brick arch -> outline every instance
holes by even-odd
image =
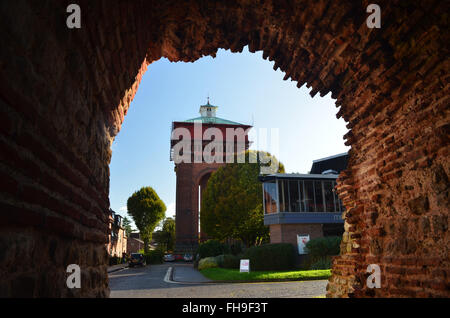
[[[209,164],[205,163],[183,164],[183,163],[176,166],[176,176],[177,180],[176,189],[176,237],[175,252],[179,253],[192,252],[197,248],[199,239],[198,233],[199,227],[199,208],[201,203],[199,201],[199,186],[202,186],[201,182],[202,178],[215,171],[225,163],[215,163]]]
[[[1,222],[0,244],[6,255],[0,261],[0,271],[4,274],[0,290],[7,295],[50,296],[108,296],[105,245],[107,226],[110,146],[120,128],[143,74],[151,63],[164,56],[172,61],[192,62],[205,55],[214,55],[220,47],[239,53],[247,44],[251,52],[260,51],[300,87],[304,84],[312,88],[311,95],[331,93],[339,110],[337,114],[348,122],[349,132],[344,137],[351,149],[348,169],[339,176],[338,191],[347,209],[344,236],[340,255],[333,263],[333,275],[327,288],[329,296],[448,296],[448,216],[449,132],[448,33],[448,23],[444,15],[448,10],[444,2],[406,3],[402,1],[377,1],[382,9],[382,29],[368,29],[365,23],[367,1],[253,1],[78,1],[82,11],[82,29],[74,30],[65,29],[65,10],[70,1],[53,0],[43,5],[29,1],[4,2],[0,8],[2,43],[0,70],[1,135],[0,140],[2,189],[0,201],[4,215]],[[83,269],[83,288],[69,291],[65,286],[65,266],[70,263],[80,264]],[[380,264],[383,289],[368,289],[365,285],[366,265]],[[21,266],[13,255],[21,255]]]
[[[214,172],[218,169],[216,167],[215,169],[209,168],[205,168],[200,174],[199,178],[197,179],[197,183],[200,187],[200,202],[198,202],[199,207],[201,207],[201,200],[202,200],[207,183],[213,172]],[[200,226],[200,233],[199,238],[201,242],[208,240],[206,234],[202,231]],[[200,215],[199,214],[198,219],[200,219]]]
[[[213,168],[206,168],[201,171],[196,179],[196,184],[200,184],[202,180],[204,177],[208,177],[209,180],[209,176],[219,168],[217,167]]]

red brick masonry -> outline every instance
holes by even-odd
[[[0,205],[2,213],[0,220],[0,296],[108,296],[107,258],[109,166],[112,142],[119,131],[142,76],[150,63],[164,57],[172,61],[194,61],[205,55],[214,56],[219,47],[239,53],[247,44],[251,52],[259,51],[285,73],[285,77],[312,88],[311,95],[331,93],[338,108],[337,116],[347,120],[346,144],[351,146],[348,169],[338,179],[339,194],[348,210],[345,216],[345,232],[340,256],[335,259],[328,289],[328,297],[449,296],[450,261],[449,256],[449,99],[448,8],[445,1],[419,1],[377,0],[382,10],[381,29],[369,29],[365,23],[368,1],[342,0],[289,1],[269,0],[224,1],[78,0],[82,14],[82,29],[67,29],[66,24],[68,0],[26,1],[1,1],[0,8],[0,30],[2,41],[0,52]],[[67,289],[65,282],[67,264],[78,263],[82,269],[82,289]],[[368,289],[365,284],[367,264],[380,264],[382,289]]]

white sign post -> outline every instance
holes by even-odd
[[[300,255],[307,254],[307,252],[305,248],[307,242],[309,242],[310,238],[310,236],[308,235],[297,235],[298,251]]]
[[[241,259],[240,262],[240,272],[250,272],[250,261],[247,259]]]

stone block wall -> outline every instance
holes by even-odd
[[[8,296],[108,296],[105,245],[108,233],[109,164],[111,157],[111,143],[118,132],[147,66],[162,57],[175,61],[192,62],[205,55],[215,56],[219,47],[240,53],[247,44],[251,52],[263,50],[263,58],[270,60],[300,87],[305,84],[311,89],[311,95],[331,93],[339,109],[337,115],[347,120],[346,144],[351,146],[348,169],[338,179],[338,191],[346,208],[344,238],[340,256],[335,259],[328,289],[329,297],[449,296],[450,265],[448,255],[449,159],[449,61],[448,4],[437,0],[423,1],[377,0],[382,10],[382,29],[368,29],[365,22],[369,1],[331,0],[304,1],[276,0],[208,1],[78,0],[82,14],[82,28],[70,30],[66,27],[66,7],[74,1],[58,0],[28,1],[0,1],[0,30],[2,41],[0,52],[0,175],[2,179],[0,197],[0,294]],[[83,273],[82,289],[70,291],[65,285],[66,265],[79,262]],[[369,289],[365,284],[367,264],[378,264],[382,272],[382,289]]]

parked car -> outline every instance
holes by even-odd
[[[192,254],[186,253],[183,257],[184,261],[189,262],[193,261],[193,257]]]
[[[175,256],[172,254],[165,254],[164,257],[164,261],[167,262],[171,262],[175,261]]]
[[[183,260],[183,255],[179,254],[175,254],[174,257],[175,255],[175,260],[178,261]]]
[[[143,254],[139,253],[132,253],[129,262],[129,267],[133,267],[137,265],[144,266],[146,265],[146,262]]]

